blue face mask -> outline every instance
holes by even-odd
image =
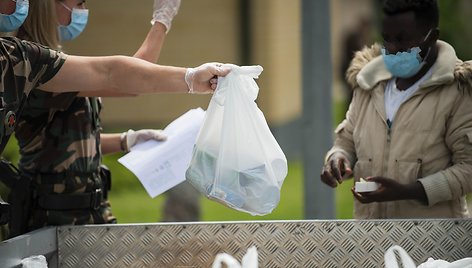
[[[394,77],[403,78],[409,78],[417,74],[425,64],[425,62],[419,54],[421,51],[420,47],[414,47],[405,52],[398,52],[395,54],[388,54],[385,48],[382,48],[381,51],[385,66],[388,70]],[[425,42],[429,36],[431,29],[426,36],[423,42]],[[429,53],[431,48],[428,48],[428,51],[425,57],[426,58]]]
[[[26,18],[28,14],[29,8],[29,2],[26,0],[16,0],[16,7],[15,12],[9,15],[0,13],[0,32],[12,32],[16,30],[22,25]]]
[[[86,26],[88,20],[88,16],[89,12],[88,9],[74,9],[76,8],[71,9],[61,2],[58,2],[61,4],[68,10],[71,12],[71,22],[68,26],[60,25],[58,26],[59,36],[61,40],[72,40],[79,36],[82,32]]]

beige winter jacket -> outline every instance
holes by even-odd
[[[394,179],[402,183],[411,183],[419,180],[424,187],[428,200],[428,206],[412,200],[363,204],[355,200],[354,213],[356,219],[388,218],[460,218],[469,217],[465,196],[472,191],[472,62],[463,62],[457,59],[454,49],[448,44],[439,40],[439,54],[430,78],[421,84],[419,89],[398,108],[391,130],[387,128],[384,98],[384,89],[391,75],[385,68],[380,52],[379,46],[374,46],[357,53],[347,73],[347,79],[354,91],[354,96],[345,120],[337,127],[334,147],[327,153],[327,158],[336,151],[341,151],[347,156],[353,166],[355,181],[370,176],[382,176]]]

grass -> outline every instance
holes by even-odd
[[[282,190],[280,204],[271,214],[264,216],[254,216],[228,208],[216,202],[209,200],[202,196],[200,200],[201,209],[202,213],[201,218],[202,221],[232,221],[255,220],[286,220],[303,219],[303,211],[302,200],[303,196],[300,164],[298,162],[290,163],[289,175],[286,179]],[[162,210],[161,208],[165,199],[165,195],[159,196],[154,199],[150,198],[140,185],[132,191],[127,191],[111,192],[110,201],[112,205],[113,212],[121,223],[148,222],[153,222],[160,221],[161,217],[160,213]]]
[[[165,194],[152,199],[144,189],[137,178],[123,166],[116,161],[122,154],[117,154],[104,157],[104,163],[112,170],[113,182],[113,187],[109,197],[112,207],[113,214],[117,217],[119,223],[145,223],[160,222],[162,207],[165,200]],[[304,219],[303,210],[303,169],[300,161],[289,161],[289,171],[281,191],[281,199],[279,204],[271,214],[263,216],[254,216],[228,208],[219,203],[209,200],[202,196],[200,200],[201,210],[201,221],[238,221],[271,220],[300,220]],[[336,202],[337,218],[344,219],[352,217],[352,197],[349,191],[350,185],[346,183],[336,190]],[[9,144],[6,154],[11,161],[15,162],[17,158],[14,152],[15,148],[15,143]]]
[[[113,176],[113,188],[110,194],[109,198],[112,205],[113,214],[118,218],[118,223],[145,223],[160,222],[162,208],[165,198],[165,194],[151,199],[135,176],[117,161],[121,154],[104,156],[103,162],[111,169]],[[303,169],[301,161],[289,161],[289,171],[281,191],[281,199],[278,206],[271,214],[264,216],[252,216],[246,213],[236,211],[226,207],[216,202],[201,197],[200,201],[202,213],[201,217],[201,221],[229,221],[274,220],[299,220],[304,219],[303,210]],[[352,219],[353,199],[350,189],[352,185],[352,181],[348,181],[342,184],[335,190],[336,214],[336,219]],[[14,137],[12,137],[2,156],[16,164],[18,160],[18,149]],[[338,103],[334,106],[335,126],[339,123],[344,116],[344,110],[342,103]],[[0,193],[4,198],[6,192],[0,182]],[[472,194],[469,194],[469,202],[472,202]]]
[[[104,156],[103,161],[112,171],[113,181],[113,187],[109,197],[112,207],[113,214],[117,217],[119,223],[148,223],[160,221],[162,208],[165,198],[165,194],[151,199],[137,178],[123,166],[116,161],[122,154]],[[202,214],[201,221],[228,221],[273,220],[299,220],[304,219],[303,210],[303,169],[301,161],[289,161],[289,171],[281,191],[281,199],[279,204],[270,215],[262,216],[252,216],[246,213],[236,211],[226,207],[217,202],[211,201],[202,196],[200,200]],[[336,198],[336,217],[339,219],[345,219],[352,218],[352,195],[350,192],[351,183],[343,183],[335,192]],[[16,144],[16,140],[12,137],[3,155],[7,159],[16,164],[18,160],[18,148]],[[334,105],[335,123],[337,124],[343,116],[343,106],[339,104]],[[0,192],[5,198],[5,189],[0,188]]]
[[[165,194],[154,199],[150,198],[136,177],[115,160],[122,155],[104,156],[104,162],[113,172],[113,189],[110,194],[110,201],[112,205],[113,214],[115,215],[120,223],[135,223],[139,222],[146,223],[160,221],[162,208],[165,198]],[[202,196],[200,200],[202,214],[201,221],[223,221],[280,220],[300,220],[304,219],[303,192],[303,169],[301,161],[289,161],[289,171],[281,191],[281,199],[279,204],[271,214],[263,216],[254,216],[228,208],[216,202],[209,200]],[[335,191],[336,209],[336,218],[341,219],[347,219],[352,218],[353,199],[350,189],[353,183],[349,181],[340,185]],[[335,126],[339,123],[344,116],[344,107],[340,101],[334,107]]]
[[[254,216],[228,208],[216,202],[209,200],[202,196],[200,202],[202,213],[201,221],[243,221],[266,220],[299,220],[304,219],[303,210],[303,175],[301,163],[297,161],[289,163],[289,173],[284,182],[281,193],[281,199],[279,204],[271,214],[263,216]],[[112,205],[113,214],[118,218],[119,223],[148,223],[160,221],[161,217],[162,206],[165,199],[165,194],[152,199],[149,196],[140,184],[135,178],[132,186],[128,181],[128,190],[111,191],[110,196],[110,201]],[[343,183],[336,192],[337,214],[337,218],[343,219],[352,218],[352,196],[350,193],[350,183]]]

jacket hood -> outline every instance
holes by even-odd
[[[467,62],[458,61],[455,68],[454,74],[455,80],[457,80],[459,85],[459,89],[463,91],[472,91],[472,61],[465,61]]]
[[[376,86],[379,82],[392,78],[392,76],[386,68],[380,50],[381,44],[375,44],[370,47],[366,47],[360,51],[356,52],[354,57],[346,73],[346,78],[351,88],[355,88],[359,87],[365,90],[370,90]],[[438,40],[439,51],[436,63],[432,66],[433,70],[432,76],[428,80],[424,82],[423,86],[430,86],[440,84],[445,84],[457,82],[460,90],[472,89],[472,61],[463,62],[457,58],[453,47],[446,42]]]

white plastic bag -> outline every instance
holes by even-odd
[[[216,257],[213,263],[212,268],[221,268],[223,263],[225,264],[227,268],[258,268],[258,256],[257,249],[254,245],[248,249],[246,254],[243,257],[241,264],[233,257],[230,255],[226,253],[219,253]]]
[[[48,266],[45,256],[41,255],[34,255],[36,256],[32,256],[22,259],[21,262],[22,266],[20,267],[27,268],[47,268]]]
[[[442,260],[434,260],[433,258],[429,258],[425,263],[419,265],[418,268],[472,268],[472,258],[466,258],[449,263],[449,262]]]
[[[402,247],[396,245],[389,248],[386,252],[384,257],[385,263],[385,268],[397,268],[401,267],[406,268],[472,268],[472,258],[466,258],[449,263],[449,262],[442,260],[435,260],[432,258],[430,258],[425,262],[416,267],[416,265],[408,254]],[[398,253],[401,265],[399,266],[395,253]]]
[[[416,264],[414,262],[405,250],[401,247],[397,245],[390,247],[386,252],[384,256],[385,266],[387,268],[397,268],[401,267],[406,268],[416,268]],[[401,266],[398,265],[397,259],[395,253],[398,253],[400,260]]]
[[[263,114],[255,102],[259,88],[254,80],[263,71],[261,66],[240,66],[225,64],[232,70],[227,76],[218,78],[218,86],[211,100],[207,110],[205,119],[195,144],[191,161],[186,173],[186,178],[195,188],[208,197],[234,209],[256,215],[264,215],[270,213],[278,205],[280,198],[280,189],[288,171],[286,157],[270,131]]]

